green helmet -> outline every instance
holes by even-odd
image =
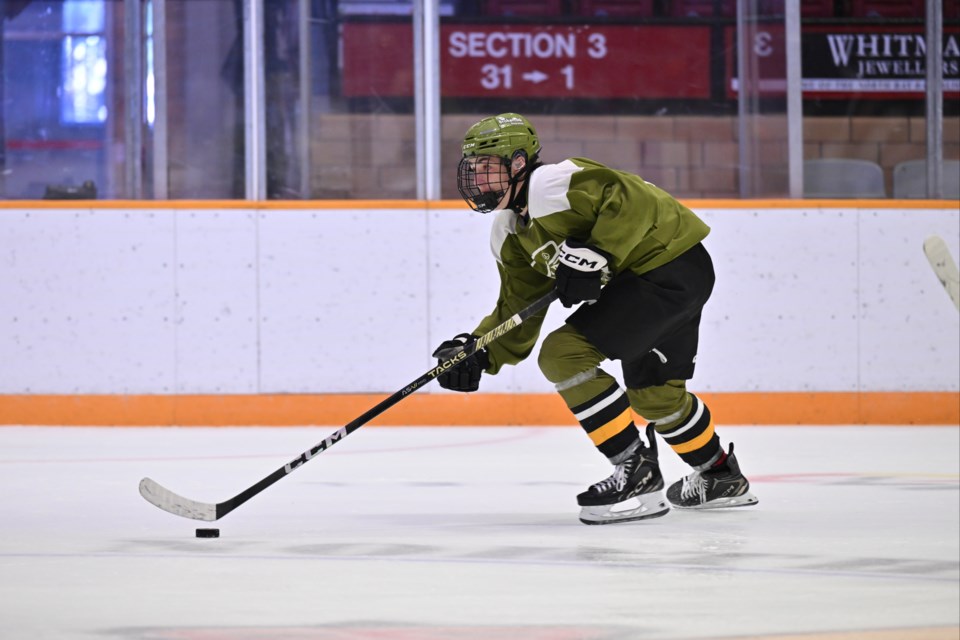
[[[541,149],[539,139],[533,127],[525,117],[515,113],[505,113],[493,117],[485,118],[468,129],[462,145],[462,157],[457,171],[458,190],[466,202],[475,210],[486,213],[494,210],[501,205],[506,193],[511,192],[506,208],[513,208],[516,201],[518,183],[539,163],[538,154]],[[514,173],[511,168],[516,155],[522,155],[525,161],[522,169]]]
[[[524,116],[514,113],[505,113],[486,118],[473,125],[466,133],[462,146],[463,157],[478,155],[495,155],[510,160],[517,151],[524,151],[528,160],[537,155],[541,149],[539,138],[533,126]]]

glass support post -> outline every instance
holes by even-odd
[[[297,129],[299,133],[297,137],[298,143],[300,194],[302,199],[309,199],[311,195],[310,177],[311,173],[310,150],[310,125],[312,108],[311,101],[311,80],[312,76],[311,63],[311,12],[310,8],[311,0],[298,0],[299,64],[299,104]]]
[[[788,134],[788,150],[789,194],[791,198],[803,198],[803,106],[802,97],[801,34],[800,0],[785,0],[786,70]]]
[[[125,108],[126,112],[124,122],[124,167],[125,193],[127,198],[138,199],[143,198],[143,178],[142,155],[143,151],[144,75],[145,68],[143,55],[144,43],[143,15],[140,0],[124,0],[124,74]]]
[[[754,29],[749,17],[755,14],[755,0],[738,0],[736,13],[737,37],[738,114],[738,140],[739,158],[738,162],[739,184],[739,196],[746,199],[755,193],[756,156],[755,141],[753,133],[753,116],[757,111],[756,97],[757,93],[756,86],[757,73],[755,56],[753,56],[751,47]]]
[[[266,200],[266,173],[264,64],[263,45],[263,0],[244,0],[244,12],[243,33],[245,45],[244,50],[244,81],[245,195],[246,200]]]
[[[435,200],[440,199],[440,141],[441,127],[440,118],[439,7],[438,0],[414,0],[414,54],[416,163],[416,195],[418,199]]]
[[[933,199],[943,198],[943,72],[942,63],[943,41],[942,0],[926,0],[925,40],[926,44],[926,84],[925,90],[926,112],[926,131],[927,197]]]
[[[153,24],[153,33],[154,111],[152,153],[153,157],[153,198],[160,200],[169,199],[168,113],[167,104],[167,61],[166,38],[166,0],[152,0]]]

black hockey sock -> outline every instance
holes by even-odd
[[[609,388],[593,398],[570,409],[594,444],[602,454],[612,461],[616,460],[639,440],[639,431],[635,425],[627,396],[615,382]]]
[[[723,452],[716,434],[709,409],[697,396],[690,394],[692,401],[690,409],[686,417],[666,430],[657,430],[660,434],[671,447],[686,463],[695,468],[702,468],[706,465],[711,465]]]

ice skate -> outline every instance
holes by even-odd
[[[607,524],[634,521],[663,516],[670,510],[663,494],[664,483],[659,467],[654,429],[651,425],[647,430],[648,447],[641,441],[637,449],[628,458],[618,465],[610,477],[592,486],[576,498],[581,508],[580,521],[586,524]]]
[[[758,500],[749,490],[750,486],[749,481],[741,472],[731,442],[727,458],[719,467],[695,472],[672,484],[667,491],[667,497],[672,505],[681,509],[710,509],[749,506],[757,504]]]

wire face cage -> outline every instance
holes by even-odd
[[[480,155],[463,157],[458,165],[457,179],[458,189],[462,197],[474,210],[484,213],[492,211],[497,207],[510,185],[509,167],[506,159],[496,156]]]

